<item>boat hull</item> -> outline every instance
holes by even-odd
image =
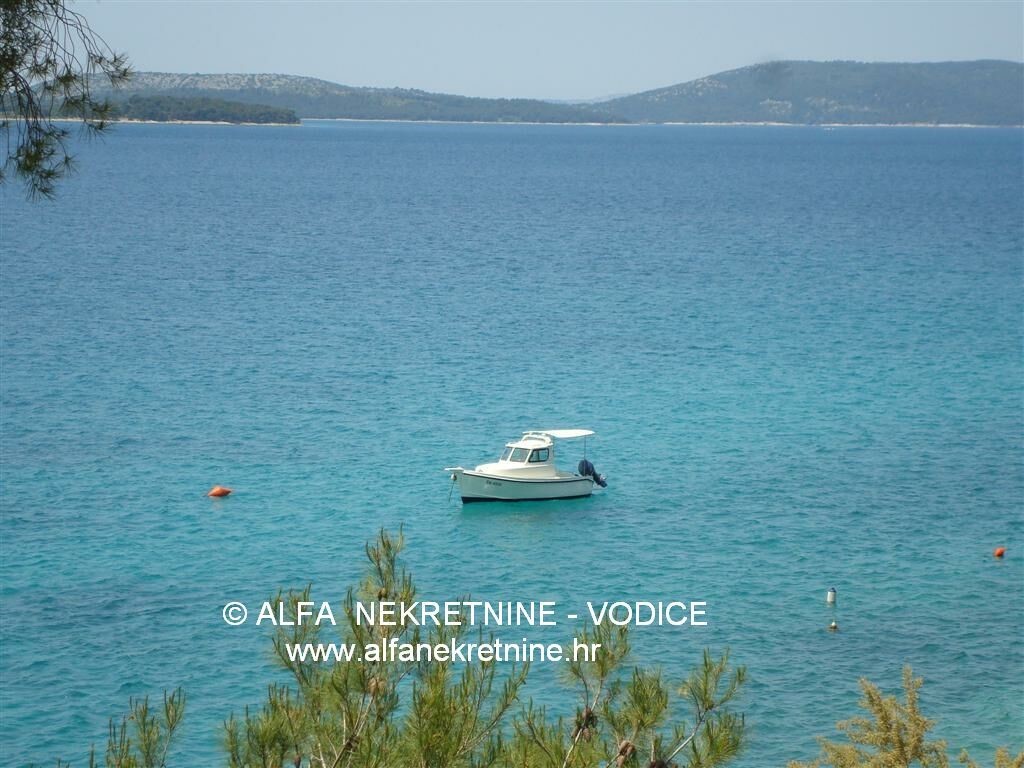
[[[470,469],[455,473],[463,503],[468,503],[488,501],[536,501],[585,497],[591,495],[594,483],[590,477],[576,476],[552,478],[512,478],[475,472]]]

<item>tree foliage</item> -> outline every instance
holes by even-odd
[[[263,705],[230,715],[224,724],[224,743],[230,768],[597,768],[712,768],[730,763],[747,744],[745,718],[730,709],[746,681],[746,668],[730,665],[728,652],[717,658],[707,650],[685,680],[673,686],[660,671],[627,666],[630,650],[627,629],[606,623],[579,629],[574,643],[598,649],[597,654],[575,657],[566,647],[564,676],[577,698],[570,715],[554,716],[524,696],[530,667],[525,662],[500,669],[494,661],[372,659],[368,653],[326,663],[290,654],[289,646],[336,641],[359,647],[395,642],[438,645],[466,638],[467,625],[421,626],[400,621],[394,626],[357,620],[356,604],[415,603],[418,589],[399,560],[404,538],[382,531],[366,548],[368,570],[360,585],[347,592],[337,638],[324,637],[326,626],[300,619],[300,604],[312,605],[311,589],[279,593],[270,603],[285,605],[285,621],[276,626],[272,642],[274,657],[287,673],[287,683],[269,685]],[[791,762],[788,768],[950,768],[946,741],[930,738],[935,723],[920,710],[919,693],[923,683],[907,666],[903,674],[903,700],[885,694],[868,680],[861,680],[863,715],[836,724],[845,741],[820,740],[821,755],[810,762]],[[167,768],[170,745],[184,715],[185,697],[180,689],[164,697],[163,713],[153,714],[146,699],[131,702],[128,715],[110,723],[105,768]],[[995,753],[994,768],[1024,768],[1024,751],[1014,755],[1002,747]],[[958,761],[969,768],[981,768],[964,750]],[[95,752],[90,757],[90,768],[98,768]]]
[[[865,679],[860,680],[863,697],[859,703],[868,716],[859,716],[837,723],[837,729],[846,736],[847,742],[833,742],[823,738],[819,740],[822,751],[817,759],[808,763],[791,762],[788,768],[821,768],[825,766],[840,768],[947,768],[950,764],[945,740],[929,740],[929,733],[936,723],[922,714],[919,704],[919,692],[924,679],[914,677],[909,666],[903,670],[904,702],[893,696],[885,696],[877,686]],[[1012,758],[1008,750],[1000,748],[995,755],[995,768],[1024,768],[1024,751]],[[979,768],[964,750],[958,760],[971,768]]]
[[[554,718],[522,697],[530,665],[513,665],[501,673],[494,661],[368,661],[361,658],[329,663],[296,661],[286,652],[289,645],[322,642],[320,626],[295,621],[299,603],[311,600],[308,590],[277,595],[288,607],[294,626],[278,626],[273,642],[276,657],[292,678],[287,686],[270,686],[264,706],[230,718],[225,725],[225,741],[231,768],[265,768],[282,765],[315,768],[383,768],[400,765],[412,768],[581,768],[585,766],[669,768],[676,765],[706,768],[725,764],[740,751],[745,739],[744,719],[728,710],[746,676],[743,668],[732,668],[726,655],[718,659],[706,652],[702,662],[672,696],[672,686],[657,672],[623,667],[630,651],[625,629],[602,624],[579,632],[578,642],[601,645],[592,659],[574,659],[566,665],[568,679],[579,695],[574,717]],[[370,569],[364,582],[346,597],[341,641],[363,647],[395,638],[401,642],[439,644],[463,640],[466,626],[380,626],[356,622],[355,603],[379,601],[414,602],[416,586],[397,560],[404,540],[383,532],[366,549]],[[671,704],[688,703],[690,719],[678,718]]]
[[[994,768],[1024,768],[1024,751],[1019,752],[1016,756],[1012,755],[1006,747],[1001,747],[996,750],[994,761]],[[959,762],[965,765],[969,768],[981,768],[980,764],[971,759],[966,750],[964,750],[959,757]]]
[[[62,115],[80,119],[87,133],[94,134],[107,128],[110,106],[106,101],[93,98],[93,86],[97,81],[116,86],[129,77],[130,69],[126,57],[113,51],[90,27],[82,15],[70,9],[64,0],[0,0],[0,133],[5,144],[5,158],[0,170],[0,183],[6,181],[11,169],[24,181],[31,196],[53,197],[57,180],[72,168],[72,159],[68,149],[69,130],[53,119]]]
[[[554,718],[523,695],[530,667],[526,662],[503,667],[476,654],[467,660],[372,658],[368,652],[330,663],[289,654],[289,646],[321,643],[325,626],[301,619],[301,604],[311,605],[311,587],[301,591],[281,592],[270,603],[283,605],[286,620],[276,626],[272,642],[275,658],[287,672],[288,683],[269,685],[263,705],[229,717],[224,724],[224,743],[230,768],[613,768],[713,768],[730,762],[746,744],[745,719],[729,709],[745,681],[745,668],[731,666],[727,653],[717,659],[709,651],[681,684],[674,686],[657,671],[625,667],[630,651],[626,628],[604,623],[580,630],[575,640],[591,651],[577,656],[566,650],[565,678],[577,692],[573,715]],[[389,642],[442,644],[460,641],[470,631],[465,623],[424,627],[402,620],[393,626],[359,620],[355,605],[377,603],[414,604],[417,592],[412,578],[398,562],[404,538],[382,531],[366,548],[369,567],[362,584],[347,593],[340,627],[341,641],[360,647]],[[180,689],[164,697],[163,713],[153,714],[146,699],[130,702],[130,712],[119,722],[111,720],[104,765],[108,768],[167,768],[170,745],[184,715],[185,695]],[[93,751],[89,768],[99,766]]]
[[[151,710],[148,698],[130,700],[128,713],[124,714],[119,722],[112,718],[109,723],[108,739],[102,765],[106,768],[166,768],[172,742],[183,719],[186,701],[184,691],[180,687],[169,694],[164,694],[162,711],[158,712]],[[90,751],[89,768],[99,768],[95,750]],[[68,764],[58,760],[56,768],[71,768]]]

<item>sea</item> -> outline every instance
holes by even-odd
[[[118,124],[103,140],[71,139],[78,172],[60,183],[55,201],[31,201],[13,177],[0,189],[0,761],[7,766],[85,761],[132,699],[184,687],[188,706],[171,765],[224,765],[223,721],[263,702],[268,684],[285,679],[271,657],[272,626],[253,617],[278,590],[313,586],[314,599],[338,604],[366,570],[365,544],[382,529],[405,535],[403,559],[424,600],[553,601],[558,626],[499,628],[503,640],[568,642],[588,602],[705,602],[707,626],[642,626],[631,629],[632,664],[660,669],[674,689],[707,649],[748,670],[735,710],[745,715],[749,741],[735,767],[778,766],[817,755],[816,736],[836,736],[835,722],[856,715],[862,677],[895,695],[905,664],[925,680],[920,703],[954,756],[963,747],[986,763],[998,745],[1024,746],[1024,139],[1020,128],[494,125],[308,121],[299,126]],[[461,505],[444,467],[490,462],[524,430],[592,428],[584,450],[609,486],[577,501]],[[522,697],[571,718],[580,696],[553,664],[535,664]],[[221,611],[233,600],[250,607],[246,624],[229,627]],[[582,440],[558,443],[563,469],[583,458]],[[234,489],[225,499],[205,495],[214,484]],[[691,716],[675,703],[673,722]]]

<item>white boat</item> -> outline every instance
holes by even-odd
[[[453,484],[458,484],[463,503],[482,501],[514,501],[563,499],[590,496],[595,484],[605,488],[607,484],[603,475],[599,475],[586,457],[586,450],[584,441],[584,458],[579,463],[576,473],[559,470],[555,464],[555,439],[585,438],[595,433],[590,430],[578,429],[528,431],[518,440],[507,443],[499,461],[479,465],[472,470],[461,467],[446,467],[445,471],[450,472]]]

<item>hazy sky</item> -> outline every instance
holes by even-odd
[[[349,85],[411,88],[476,96],[570,99],[625,94],[659,87],[770,59],[849,59],[867,61],[935,61],[986,58],[1024,60],[1024,0],[956,2],[526,2],[252,2],[237,0],[79,0],[74,6],[115,49],[127,52],[138,71],[199,72],[271,72],[313,76]]]

